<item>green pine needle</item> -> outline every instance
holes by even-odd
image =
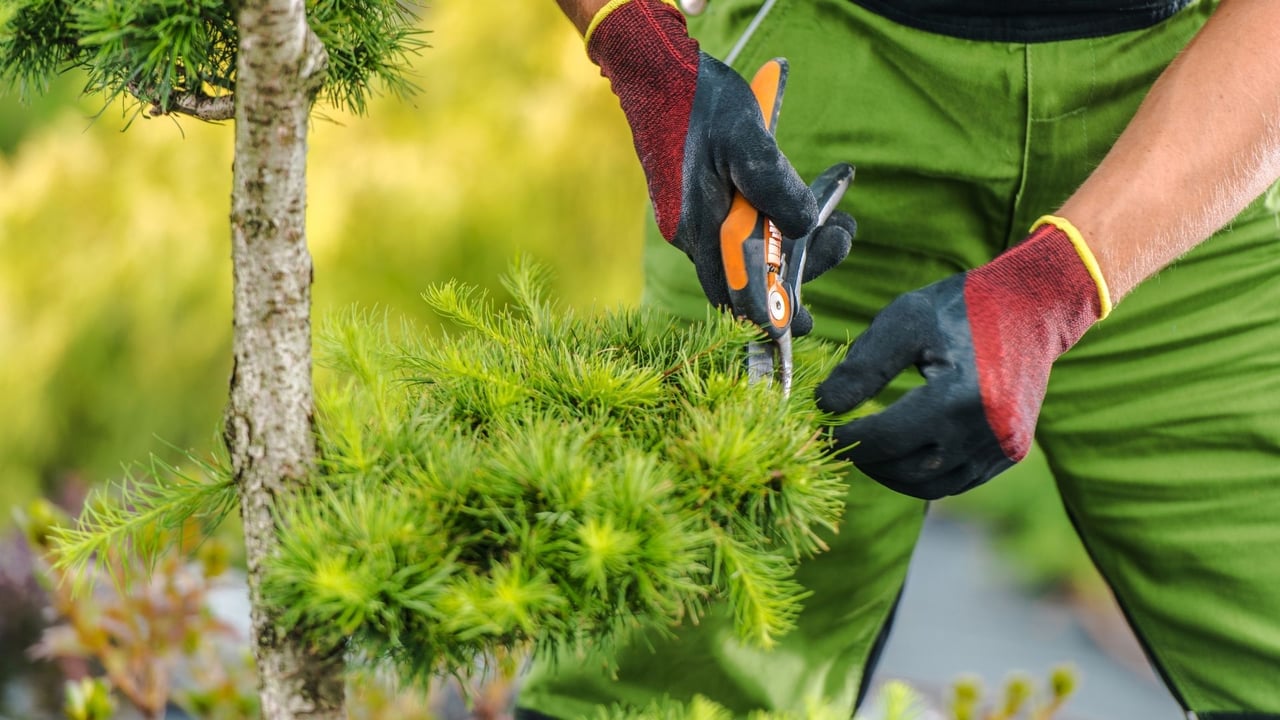
[[[77,580],[76,593],[89,590],[95,574],[86,571],[91,562],[101,559],[138,559],[148,574],[163,553],[182,542],[184,533],[193,532],[201,539],[211,534],[238,505],[236,487],[223,457],[214,464],[189,455],[188,460],[200,473],[194,474],[153,457],[147,479],[141,480],[128,473],[122,480],[91,493],[75,526],[56,526],[51,530],[56,552],[55,567]],[[132,565],[122,562],[104,562],[115,582],[122,587],[134,579],[126,574]]]
[[[545,269],[521,260],[503,281],[514,302],[500,308],[478,289],[453,282],[431,287],[423,297],[452,331],[431,336],[372,312],[347,312],[320,326],[318,362],[327,372],[316,398],[320,457],[314,491],[301,493],[281,516],[282,541],[264,582],[264,598],[284,611],[283,623],[322,644],[345,643],[363,658],[391,658],[410,679],[465,671],[481,660],[524,648],[603,650],[638,628],[662,633],[707,611],[712,602],[728,602],[743,640],[767,646],[792,627],[806,593],[791,577],[797,561],[822,550],[843,509],[845,464],[831,457],[814,403],[782,398],[776,387],[747,385],[743,346],[757,331],[719,313],[689,325],[644,309],[578,315],[547,299]],[[796,356],[829,369],[835,348],[799,342]],[[809,396],[821,372],[803,367],[793,394]]]

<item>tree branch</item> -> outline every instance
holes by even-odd
[[[145,97],[136,83],[129,83],[128,91],[141,101],[149,105],[145,112],[148,117],[157,117],[173,114],[189,115],[198,119],[211,122],[229,120],[234,117],[235,105],[235,96],[231,93],[214,96],[200,91],[170,95],[167,105],[156,99]]]
[[[161,115],[176,113],[189,115],[207,121],[215,121],[228,120],[234,118],[234,95],[229,94],[216,96],[211,96],[204,93],[178,95],[171,97],[168,109],[162,107],[157,103],[153,103],[147,112],[149,116],[155,117]]]

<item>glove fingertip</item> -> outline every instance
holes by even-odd
[[[806,283],[815,279],[838,265],[849,255],[852,247],[852,235],[842,226],[823,225],[815,232],[807,250],[802,281]]]
[[[798,308],[792,320],[791,331],[793,337],[802,337],[809,334],[812,330],[814,326],[813,316],[807,309],[803,307]]]
[[[815,388],[815,401],[817,406],[821,411],[832,414],[837,414],[849,411],[861,404],[868,399],[867,395],[859,391],[859,385],[842,376],[841,369],[838,367],[830,376]]]
[[[845,212],[837,210],[832,212],[826,221],[825,225],[840,227],[852,237],[856,237],[858,229],[856,218]]]

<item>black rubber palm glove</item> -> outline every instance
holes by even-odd
[[[927,381],[882,411],[832,429],[844,456],[870,477],[898,492],[929,500],[958,493],[983,483],[1024,457],[1030,447],[1053,360],[1076,343],[1091,325],[1110,310],[1110,299],[1093,255],[1074,227],[1061,218],[1043,218],[1027,240],[982,267],[900,296],[883,310],[849,348],[846,358],[816,390],[818,405],[827,412],[847,412],[872,397],[903,370],[914,365]]]
[[[719,241],[720,226],[727,215],[735,188],[788,237],[799,237],[812,229],[817,220],[817,204],[811,191],[780,150],[772,134],[766,129],[759,105],[748,84],[737,72],[700,50],[696,41],[689,37],[683,16],[672,4],[658,0],[631,0],[606,5],[587,29],[587,52],[609,80],[631,127],[637,153],[644,170],[659,230],[665,238],[691,258],[705,295],[717,308],[730,306]],[[831,222],[811,240],[808,278],[844,259],[852,226],[847,216]],[[797,314],[792,333],[813,327],[807,312]]]

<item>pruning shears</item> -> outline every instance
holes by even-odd
[[[778,380],[785,396],[789,393],[793,377],[791,324],[800,303],[800,289],[808,246],[812,233],[798,238],[784,238],[771,220],[758,211],[739,193],[735,193],[729,212],[721,227],[721,250],[732,310],[736,315],[761,327],[767,338],[747,344],[747,369],[750,382]],[[774,58],[760,68],[751,81],[752,91],[760,105],[766,128],[772,134],[775,130],[788,72],[786,59]],[[819,227],[831,215],[853,178],[854,168],[846,163],[839,163],[825,170],[811,186],[819,205]]]

